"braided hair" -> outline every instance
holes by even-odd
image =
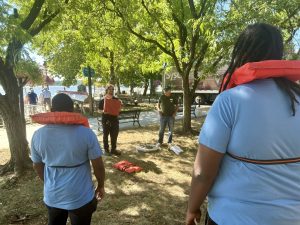
[[[224,73],[222,81],[219,92],[225,91],[229,83],[233,73],[238,68],[249,62],[257,62],[265,60],[281,60],[283,56],[283,39],[281,33],[279,29],[271,25],[263,23],[256,23],[247,27],[239,36],[232,52],[231,59],[228,69]],[[291,103],[292,115],[295,116],[295,103],[299,103],[297,99],[296,100],[296,95],[300,95],[300,86],[296,83],[289,80],[285,78],[273,78],[278,87],[288,95],[290,99]]]

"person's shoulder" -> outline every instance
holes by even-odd
[[[34,131],[33,134],[32,138],[36,137],[42,134],[45,130],[47,125],[45,125],[41,127]]]
[[[77,127],[75,128],[85,133],[93,133],[93,130],[90,128],[83,125],[74,125]]]
[[[93,139],[96,135],[92,129],[88,127],[82,126],[84,125],[78,125],[76,129],[78,129],[78,131],[81,137],[82,137],[87,140]]]
[[[265,79],[261,80],[256,80],[248,83],[242,84],[230,89],[225,91],[220,94],[225,96],[223,97],[232,98],[246,98],[252,95],[255,95],[262,91],[263,92],[268,92],[270,88],[274,88],[275,84],[271,79]]]

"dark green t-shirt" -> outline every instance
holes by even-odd
[[[165,95],[162,95],[159,100],[160,107],[163,116],[172,116],[176,109],[176,105],[178,104],[177,98],[176,98],[172,95],[169,97]]]

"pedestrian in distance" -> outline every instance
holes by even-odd
[[[43,88],[42,92],[43,104],[46,110],[46,111],[50,111],[51,107],[51,93],[49,89],[47,88]]]
[[[35,93],[33,88],[30,88],[30,90],[27,95],[28,99],[30,105],[37,105],[38,99],[38,97],[36,93]]]
[[[121,152],[117,150],[117,140],[119,132],[119,121],[118,116],[120,112],[122,106],[122,102],[116,97],[114,95],[114,86],[110,84],[106,86],[105,95],[105,96],[100,100],[98,109],[102,111],[102,118],[103,138],[103,142],[105,153],[108,155],[117,155],[117,156],[121,155]],[[110,136],[111,144],[111,148],[110,150],[109,145],[108,138]]]
[[[30,88],[30,90],[27,95],[26,97],[27,99],[28,104],[29,102],[29,111],[30,115],[32,115],[36,113],[37,112],[37,108],[38,98],[37,94],[35,93],[33,88]]]
[[[166,87],[165,89],[164,87],[164,92],[159,99],[157,106],[157,109],[159,113],[160,119],[160,125],[158,141],[157,142],[156,147],[160,148],[161,144],[163,143],[164,133],[166,126],[168,126],[168,132],[169,130],[168,137],[168,143],[169,147],[171,147],[173,134],[174,123],[176,114],[178,110],[178,102],[177,98],[173,95],[171,91],[171,87]]]
[[[271,25],[262,23],[256,23],[247,27],[239,36],[233,49],[229,66],[224,76],[219,95],[212,106],[201,129],[199,137],[199,146],[195,161],[191,185],[191,189],[186,217],[186,225],[191,225],[200,220],[201,214],[200,207],[208,195],[208,205],[207,224],[230,225],[294,225],[300,223],[300,175],[300,140],[299,136],[300,130],[300,87],[295,81],[300,80],[300,61],[292,61],[282,60],[283,55],[283,40],[279,29]]]
[[[105,193],[104,188],[105,171],[102,159],[102,152],[96,136],[92,130],[82,125],[64,124],[48,124],[34,132],[31,143],[31,158],[33,162],[33,166],[39,177],[44,182],[44,202],[48,210],[48,225],[66,224],[69,216],[72,225],[90,225],[92,216],[97,207],[97,202],[103,199]],[[72,99],[67,94],[60,93],[53,97],[51,112],[73,112],[74,110]],[[95,176],[97,180],[97,185],[95,190],[92,178],[90,162],[91,162]]]

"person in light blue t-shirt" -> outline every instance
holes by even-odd
[[[81,225],[86,225],[90,224],[92,215],[97,206],[97,200],[100,201],[104,196],[104,187],[105,171],[102,159],[102,152],[96,136],[90,128],[79,125],[48,124],[35,132],[32,138],[31,147],[31,158],[33,162],[33,166],[41,180],[44,182],[44,201],[48,209],[49,225],[66,224],[69,215],[72,224]],[[54,112],[73,112],[73,102],[69,96],[61,93],[56,95],[52,100],[52,106],[51,110]],[[92,180],[90,162],[91,162],[98,184],[95,190]]]
[[[265,60],[281,60],[283,55],[283,41],[279,30],[271,25],[261,23],[248,26],[238,39],[233,50],[231,63],[225,74],[221,88],[221,92],[210,109],[199,136],[199,147],[195,161],[188,207],[186,218],[186,225],[196,224],[200,220],[201,214],[200,207],[208,195],[208,212],[206,224],[215,225],[291,225],[300,224],[300,165],[299,161],[300,153],[300,105],[300,85],[283,77],[272,78],[256,80],[226,90],[234,71],[249,62],[259,62]],[[291,158],[298,159],[291,163]]]

